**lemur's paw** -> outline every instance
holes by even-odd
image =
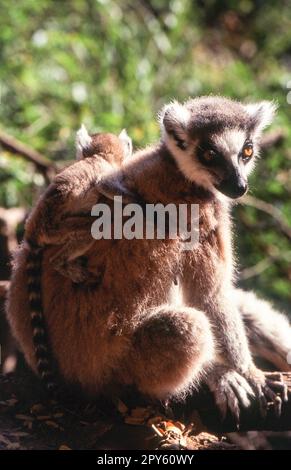
[[[209,388],[214,395],[215,401],[221,413],[223,419],[226,417],[228,410],[231,412],[237,424],[239,424],[240,412],[240,408],[241,406],[245,408],[249,407],[251,403],[251,399],[254,398],[255,394],[245,378],[235,371],[223,366],[217,366],[215,370],[212,370],[207,379],[207,384]]]
[[[69,261],[63,265],[61,266],[55,266],[56,271],[57,271],[64,276],[70,279],[72,282],[77,283],[81,283],[86,281],[89,279],[90,275],[88,271],[86,266],[83,265],[83,260],[79,258],[73,261]]]
[[[77,268],[79,269],[70,269],[67,274],[67,276],[71,279],[73,283],[82,283],[88,280],[89,277],[88,272],[86,269],[82,268]]]
[[[281,416],[282,406],[282,401],[288,401],[288,392],[287,385],[283,381],[283,377],[281,373],[275,372],[265,373],[253,366],[248,372],[245,376],[248,381],[252,387],[259,402],[262,416],[265,416],[268,408],[269,403],[272,402],[274,407],[275,412],[277,416]]]

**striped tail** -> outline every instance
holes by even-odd
[[[43,312],[41,280],[42,276],[42,266],[43,250],[42,248],[31,243],[29,243],[30,248],[27,259],[27,276],[28,296],[30,312],[33,342],[37,367],[37,371],[45,387],[50,394],[55,395],[57,388],[57,384],[55,378],[53,361],[49,343],[47,328]]]

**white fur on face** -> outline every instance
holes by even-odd
[[[189,141],[188,130],[191,117],[191,112],[186,106],[175,101],[164,107],[159,117],[162,133],[162,140],[166,145],[175,159],[179,168],[186,178],[217,194],[214,184],[216,183],[215,178],[195,157],[195,148],[198,142]],[[219,150],[225,158],[232,162],[234,166],[238,166],[238,156],[242,149],[245,142],[248,136],[252,140],[254,148],[254,155],[248,163],[244,166],[240,165],[240,171],[243,172],[245,177],[253,170],[258,152],[257,144],[261,131],[272,121],[276,108],[275,103],[265,101],[255,104],[244,105],[245,109],[255,124],[252,136],[247,135],[245,130],[239,129],[228,129],[216,136],[211,136]],[[178,146],[173,133],[183,142],[185,142],[185,150]]]
[[[83,158],[83,150],[86,149],[90,148],[90,147],[92,143],[92,139],[89,134],[84,124],[83,123],[78,131],[77,130],[76,137],[76,157],[78,160]]]
[[[184,106],[176,101],[175,101],[165,106],[159,116],[159,120],[162,133],[162,139],[173,156],[179,169],[188,180],[195,182],[207,189],[211,189],[212,191],[216,191],[213,185],[212,177],[195,158],[195,149],[196,143],[192,141],[191,144],[188,139],[187,130],[191,116],[191,112]],[[165,116],[169,115],[168,120],[170,122],[170,126],[174,129],[177,136],[186,143],[188,147],[184,150],[179,148],[176,141],[172,135],[168,133],[164,123]]]
[[[211,190],[216,192],[213,183],[213,177],[198,161],[195,156],[195,149],[196,145],[193,141],[190,149],[190,147],[185,150],[179,149],[176,144],[175,140],[165,132],[163,141],[166,143],[167,147],[170,151],[176,162],[178,167],[185,177],[185,178],[202,186],[206,189]]]
[[[216,183],[215,178],[195,157],[195,148],[198,143],[191,142],[186,150],[178,148],[174,138],[164,130],[163,139],[171,153],[175,159],[179,169],[187,179],[201,186],[215,194],[218,195],[219,193],[214,185]],[[238,154],[242,149],[247,137],[245,131],[238,129],[230,129],[220,134],[212,137],[212,139],[223,156],[231,161],[234,166],[238,166]],[[241,167],[245,177],[251,172],[254,167],[256,158],[254,157],[243,167]],[[254,154],[256,153],[255,142],[254,144]]]
[[[229,159],[235,167],[238,163],[238,156],[247,138],[247,135],[245,131],[238,129],[230,129],[223,132],[223,133],[213,137],[213,140],[219,150],[224,156],[224,158]],[[245,164],[244,169],[245,177],[253,170],[255,164],[256,156],[256,144],[257,143],[253,142],[254,150],[254,155],[249,162]],[[252,138],[250,135],[250,139],[252,142]]]
[[[221,134],[215,135],[212,139],[221,153],[227,158],[231,160],[237,157],[243,146],[246,139],[246,134],[243,130],[235,129],[228,129]]]

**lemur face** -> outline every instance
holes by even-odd
[[[206,172],[208,172],[215,188],[230,198],[236,198],[241,196],[248,190],[247,176],[253,163],[254,155],[254,143],[253,138],[244,132],[238,129],[226,131],[220,134],[213,134],[205,138],[200,138],[195,150],[195,156],[198,160]]]
[[[202,97],[187,101],[183,105],[177,102],[173,102],[165,107],[161,115],[161,122],[164,142],[172,154],[185,177],[213,192],[220,192],[233,199],[242,196],[248,189],[247,176],[253,168],[259,148],[259,141],[262,130],[270,123],[276,109],[274,104],[270,102],[263,102],[252,105],[245,105],[222,97]]]

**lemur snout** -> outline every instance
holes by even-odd
[[[234,199],[238,198],[242,196],[247,192],[248,188],[248,183],[246,179],[239,174],[235,174],[237,175],[232,175],[226,179],[225,179],[219,183],[220,184],[215,185],[216,189],[223,193],[225,195],[233,199]]]
[[[241,181],[243,182],[240,182],[237,188],[239,196],[239,197],[243,195],[247,192],[248,188],[248,183],[245,181]]]

